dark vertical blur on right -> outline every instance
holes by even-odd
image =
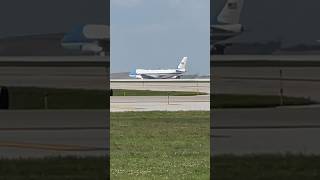
[[[320,136],[319,132],[320,124],[318,120],[319,115],[320,89],[320,46],[319,39],[320,25],[312,21],[320,16],[318,9],[320,2],[313,0],[308,1],[296,0],[269,1],[259,0],[211,0],[211,123],[211,179],[318,179],[320,175],[318,169],[320,162],[320,147],[316,140]]]

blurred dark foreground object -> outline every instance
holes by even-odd
[[[9,97],[8,88],[6,87],[1,87],[0,90],[0,109],[8,109],[9,107]]]

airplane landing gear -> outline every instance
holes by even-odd
[[[222,45],[215,45],[214,50],[215,50],[215,54],[223,55],[225,53],[225,49],[226,47]]]

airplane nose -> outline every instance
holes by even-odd
[[[135,78],[136,77],[136,73],[132,72],[130,74],[129,72],[129,77]]]
[[[131,70],[133,71],[130,71],[129,75],[137,75],[136,72],[136,70]]]

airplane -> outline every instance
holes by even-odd
[[[211,25],[211,41],[213,42],[213,46],[211,49],[217,54],[224,54],[225,48],[232,45],[232,43],[225,41],[227,40],[234,37],[239,35],[240,34],[244,31],[244,28],[242,24],[240,24],[240,18],[243,7],[244,0],[227,0],[227,1],[225,5],[220,13],[217,17],[216,22],[215,24]]]
[[[188,57],[183,57],[180,63],[177,67],[176,69],[172,69],[162,70],[163,69],[155,70],[150,70],[140,69],[136,69],[135,72],[129,74],[129,77],[139,79],[180,79],[182,75],[186,72],[186,62],[187,64]]]
[[[75,26],[68,32],[61,32],[39,33],[22,34],[10,36],[0,37],[0,54],[3,56],[58,56],[81,55],[91,55],[108,56],[110,47],[110,26],[102,24],[86,24],[78,26],[80,25]]]
[[[75,29],[70,32],[65,34],[61,42],[62,47],[66,49],[75,50],[85,52],[90,52],[96,54],[96,55],[105,56],[106,54],[108,42],[110,39],[109,26],[105,25],[91,24],[87,24],[75,28]]]

